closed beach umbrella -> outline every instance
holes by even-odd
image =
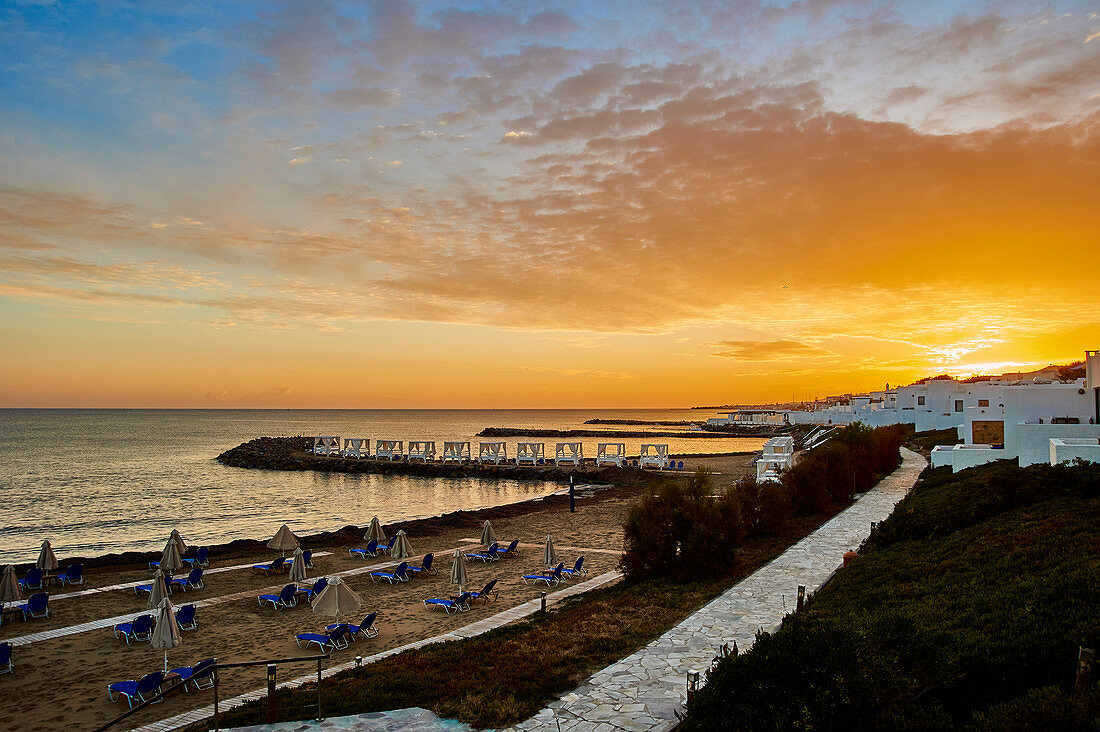
[[[179,571],[183,565],[179,550],[175,541],[170,537],[165,546],[158,564],[158,569],[166,574],[170,574]]]
[[[167,673],[167,654],[169,649],[181,644],[181,635],[170,599],[166,597],[158,605],[155,626],[151,636],[151,646],[155,649],[160,649],[164,651],[164,672]]]
[[[552,535],[548,534],[547,536],[544,554],[544,561],[547,567],[554,567],[558,562],[558,560],[554,546]]]
[[[14,565],[7,565],[4,570],[2,579],[0,579],[0,607],[4,603],[18,601],[22,599],[20,586],[16,577]]]
[[[483,528],[481,538],[481,543],[487,547],[497,541],[495,534],[490,521],[486,520],[483,524]]]
[[[294,550],[294,555],[289,574],[289,579],[293,582],[302,582],[307,579],[304,555],[303,550],[299,547]]]
[[[42,542],[40,554],[36,563],[36,567],[47,572],[57,569],[59,565],[58,561],[53,551],[49,539]]]
[[[386,542],[387,538],[380,524],[378,517],[374,516],[372,519],[368,530],[364,537],[367,541],[374,540],[381,544]]]
[[[167,581],[163,572],[158,568],[155,574],[152,582],[150,596],[147,607],[154,609],[158,607],[163,600],[167,599],[168,595]]]
[[[339,576],[333,576],[325,587],[310,604],[313,614],[334,616],[357,613],[361,610],[363,603],[361,599],[349,586],[345,584]]]
[[[187,551],[187,546],[183,540],[177,529],[173,529],[170,535],[170,539],[175,543],[179,556],[182,557]]]
[[[464,557],[462,555],[461,550],[456,549],[453,555],[453,559],[450,576],[451,583],[458,585],[460,594],[463,587],[468,581]]]
[[[396,535],[394,545],[390,555],[396,559],[403,559],[412,556],[413,552],[409,541],[404,530],[399,530]]]
[[[299,541],[286,524],[284,524],[267,544],[267,548],[278,550],[285,556],[285,552],[295,549],[299,547]]]

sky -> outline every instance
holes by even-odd
[[[1092,2],[881,2],[852,0],[649,2],[249,2],[0,0],[0,407],[412,408],[667,407],[782,401],[873,389],[937,374],[997,373],[1078,360],[1100,340],[1100,5]]]

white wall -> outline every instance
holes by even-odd
[[[1100,439],[1100,425],[1020,424],[1016,426],[1018,457],[1019,466],[1024,467],[1039,463],[1048,463],[1050,459],[1050,442],[1051,438]]]
[[[1100,463],[1100,439],[1095,440],[1080,438],[1051,438],[1050,443],[1050,464],[1054,465],[1079,459],[1095,463]]]

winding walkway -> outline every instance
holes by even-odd
[[[599,732],[669,730],[677,724],[676,714],[685,704],[688,672],[708,669],[723,644],[750,649],[759,629],[770,633],[780,626],[784,616],[796,608],[798,585],[813,593],[835,573],[845,552],[856,548],[869,533],[870,523],[884,520],[912,487],[925,464],[924,457],[902,447],[903,464],[849,507],[772,561],[642,649],[593,675],[587,682],[510,730],[525,732],[538,730]]]

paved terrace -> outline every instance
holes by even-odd
[[[821,587],[837,569],[845,552],[856,548],[869,533],[870,523],[884,520],[915,482],[926,461],[918,454],[902,447],[903,464],[843,512],[646,647],[593,675],[585,684],[556,701],[530,719],[510,729],[519,732],[540,730],[597,732],[669,730],[678,723],[674,712],[681,711],[686,700],[687,673],[691,670],[702,672],[709,668],[722,644],[748,649],[753,645],[757,631],[774,632],[786,614],[796,608],[798,585],[804,585],[810,593]]]

